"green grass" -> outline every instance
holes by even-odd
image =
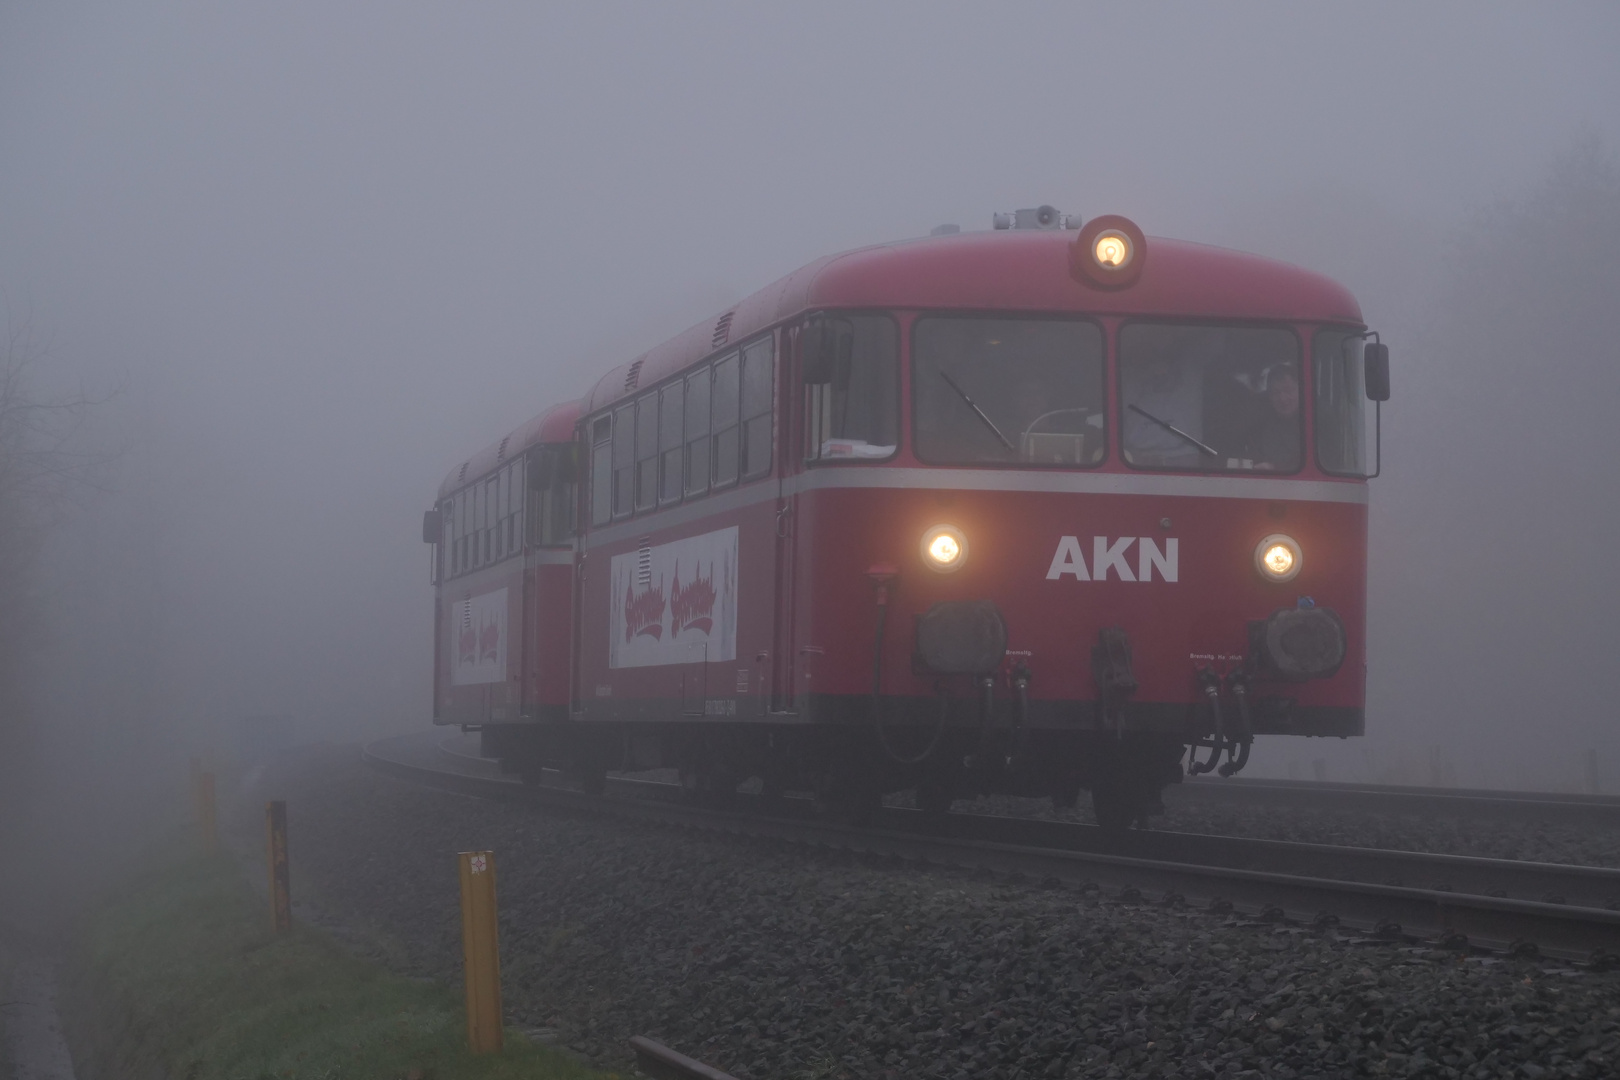
[[[399,978],[350,954],[321,932],[297,925],[289,934],[271,934],[264,902],[248,887],[231,858],[165,859],[127,881],[88,918],[78,943],[73,984],[101,1030],[99,1054],[130,1067],[140,1063],[180,1080],[265,1080],[276,1078],[384,1078],[419,1080],[586,1080],[603,1077],[508,1029],[504,1053],[475,1057],[466,1051],[464,1013],[459,995],[441,987]]]

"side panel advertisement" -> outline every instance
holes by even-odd
[[[738,528],[733,527],[615,556],[611,559],[609,667],[623,668],[734,660],[736,656]]]
[[[451,607],[450,632],[450,651],[453,686],[499,682],[505,680],[508,613],[508,589],[502,588],[494,591],[454,602]]]

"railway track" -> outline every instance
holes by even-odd
[[[1191,778],[1165,791],[1166,805],[1225,805],[1455,817],[1483,821],[1509,820],[1611,827],[1620,825],[1620,797],[1541,792],[1372,785],[1327,782],[1232,778],[1219,780]]]
[[[436,733],[381,740],[366,747],[365,758],[374,768],[428,785],[488,798],[503,798],[570,810],[991,872],[1107,890],[1125,899],[1204,905],[1254,919],[1357,930],[1383,937],[1435,940],[1451,947],[1481,947],[1610,965],[1620,957],[1620,901],[1620,870],[1151,831],[1117,833],[1071,823],[953,813],[942,818],[886,807],[872,829],[850,829],[814,820],[792,799],[780,816],[699,809],[671,801],[676,785],[621,779],[614,782],[615,797],[595,798],[557,786],[527,786],[500,774],[494,763],[442,748]]]

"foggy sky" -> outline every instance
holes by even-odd
[[[992,212],[1049,202],[1070,213],[1127,213],[1148,231],[1275,255],[1340,277],[1394,347],[1385,477],[1374,482],[1373,663],[1369,747],[1395,756],[1469,730],[1436,690],[1508,650],[1514,631],[1412,661],[1401,594],[1383,587],[1415,509],[1449,490],[1414,427],[1466,428],[1444,387],[1412,377],[1438,349],[1429,308],[1454,238],[1475,213],[1533,190],[1557,158],[1585,139],[1620,149],[1620,10],[1610,5],[1118,6],[802,5],[370,5],[324,2],[274,5],[14,4],[0,6],[0,316],[29,322],[64,376],[122,390],[100,418],[102,437],[122,449],[115,488],[61,545],[57,706],[66,724],[136,742],[189,748],[246,712],[285,711],[338,738],[418,726],[429,717],[431,591],[417,524],[446,471],[553,401],[582,394],[603,371],[821,254],[952,224],[984,229]],[[1484,726],[1534,780],[1568,778],[1575,744],[1620,752],[1615,720],[1565,702],[1561,744],[1496,715]],[[1600,673],[1579,671],[1584,702],[1605,703]],[[1380,669],[1380,632],[1404,650]]]

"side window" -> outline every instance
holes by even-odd
[[[712,429],[712,483],[716,488],[736,482],[739,471],[739,355],[733,354],[715,363],[712,390],[711,421]]]
[[[455,533],[455,546],[452,561],[452,571],[458,574],[466,570],[466,496],[464,490],[453,497],[453,517]]]
[[[612,418],[605,415],[594,420],[591,426],[591,473],[590,486],[591,508],[591,522],[593,526],[606,524],[612,517],[613,467]]]
[[[710,476],[710,392],[711,372],[708,366],[686,377],[685,406],[686,471],[685,494],[689,497],[703,494],[708,488]]]
[[[635,438],[636,454],[636,490],[635,507],[638,513],[652,509],[657,505],[658,483],[658,394],[648,394],[637,401]]]
[[[473,552],[472,562],[475,567],[481,567],[484,561],[483,552],[484,505],[485,493],[483,483],[475,482],[469,490],[471,497],[471,537]]]
[[[551,544],[564,544],[575,534],[575,516],[577,501],[577,484],[575,470],[575,445],[566,445],[558,448],[552,471],[552,481],[547,500],[546,514],[547,526],[545,542]]]
[[[465,488],[457,497],[459,508],[458,514],[461,524],[461,569],[464,573],[472,568],[472,545],[473,523],[472,514],[473,488]]]
[[[507,480],[508,470],[503,469],[496,474],[492,482],[493,491],[491,501],[494,511],[492,516],[493,532],[493,558],[498,561],[506,556],[504,528],[504,520],[508,505]]]
[[[877,460],[893,457],[898,447],[899,411],[898,331],[891,317],[875,315],[823,316],[812,322],[801,335],[801,360],[804,376],[804,460],[818,462]]]
[[[459,548],[459,528],[456,516],[457,500],[453,496],[444,503],[444,545],[446,549],[445,560],[445,577],[453,576],[460,569],[457,560]]]
[[[522,527],[525,488],[524,482],[525,458],[518,458],[507,468],[508,484],[508,514],[506,522],[508,553],[516,553],[522,545]]]
[[[660,433],[659,500],[663,505],[678,502],[682,496],[684,478],[682,468],[683,382],[677,381],[661,390],[659,426]]]
[[[750,479],[770,472],[772,457],[772,436],[773,338],[766,337],[748,346],[743,353],[742,392],[743,448],[743,474]]]
[[[484,514],[483,518],[484,544],[483,556],[486,563],[494,561],[496,554],[494,550],[494,538],[496,518],[498,511],[497,499],[498,493],[498,476],[491,478],[483,484],[484,496]]]
[[[630,515],[634,507],[635,441],[635,409],[633,405],[617,409],[614,414],[613,435],[613,518]]]

